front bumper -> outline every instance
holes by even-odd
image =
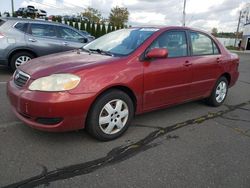
[[[47,92],[31,91],[26,88],[18,88],[12,80],[10,80],[7,85],[7,94],[9,98],[13,111],[18,118],[26,124],[36,129],[47,131],[59,132],[76,130],[81,129],[85,127],[85,121],[87,116],[88,110],[95,98],[95,96],[93,93],[85,94],[72,94],[68,92]],[[53,120],[48,123],[44,123],[44,120]]]

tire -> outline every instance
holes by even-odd
[[[128,128],[133,118],[134,114],[134,106],[132,101],[130,97],[125,93],[119,90],[114,89],[107,92],[101,95],[95,102],[92,106],[88,115],[86,128],[90,135],[91,135],[97,139],[103,141],[108,141],[117,138],[123,134]]]
[[[34,58],[34,55],[33,54],[29,52],[24,51],[22,52],[18,52],[14,54],[11,58],[10,63],[10,67],[12,71],[15,71],[17,67],[26,62],[29,60]],[[19,58],[19,62],[18,60]]]
[[[228,80],[224,77],[220,77],[217,81],[213,90],[209,98],[207,98],[207,103],[208,105],[216,107],[222,105],[226,98],[228,91]],[[219,96],[220,95],[222,96]]]

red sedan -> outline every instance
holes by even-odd
[[[239,74],[238,70],[239,62],[238,56],[229,52],[211,35],[202,31],[185,27],[141,27],[118,30],[99,38],[78,50],[36,58],[18,68],[9,82],[7,91],[13,110],[17,117],[28,125],[34,128],[47,131],[68,131],[86,128],[91,135],[101,140],[110,140],[118,137],[126,131],[134,115],[197,99],[205,99],[211,106],[219,106],[224,102],[229,88],[234,85],[238,78]]]

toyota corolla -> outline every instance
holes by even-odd
[[[91,135],[100,140],[109,140],[117,138],[125,132],[129,126],[134,115],[194,100],[205,99],[211,106],[220,106],[226,98],[228,92],[228,88],[234,85],[238,78],[239,57],[229,52],[211,35],[203,31],[185,27],[139,27],[119,30],[105,35],[88,44],[81,49],[42,57],[31,60],[18,68],[7,85],[7,92],[15,115],[26,124],[37,129],[47,131],[71,131],[86,128]]]

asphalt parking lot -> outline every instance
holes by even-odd
[[[215,108],[207,106],[201,101],[193,102],[137,116],[129,129],[121,138],[108,142],[100,142],[90,137],[84,130],[66,133],[48,133],[35,130],[26,126],[12,114],[6,94],[6,82],[12,74],[6,67],[0,67],[0,187],[89,187],[212,187],[238,187],[249,188],[250,184],[250,54],[240,53],[240,77],[236,85],[230,89],[226,101],[221,107]]]

